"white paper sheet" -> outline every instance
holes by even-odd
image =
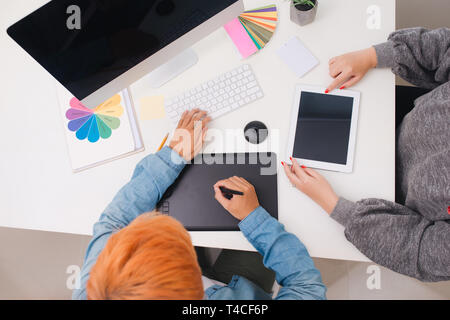
[[[294,36],[292,38],[282,45],[283,46],[276,51],[278,55],[298,77],[302,77],[313,68],[318,65],[319,61],[314,56],[303,44],[298,38]]]

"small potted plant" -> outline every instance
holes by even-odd
[[[317,0],[290,0],[291,4],[290,15],[291,21],[292,21],[302,26],[306,25],[312,22],[315,18],[317,10],[318,2]]]

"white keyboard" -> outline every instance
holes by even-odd
[[[248,104],[263,97],[263,93],[250,66],[246,64],[236,68],[200,85],[177,96],[168,99],[165,104],[165,109],[169,118],[174,124],[178,123],[182,113],[186,110],[197,108],[207,111],[209,116],[214,119]]]

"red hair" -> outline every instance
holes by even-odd
[[[201,270],[198,264],[196,253],[188,233],[184,227],[176,220],[168,216],[161,215],[143,214],[135,220],[128,226],[111,236],[90,272],[90,277],[87,284],[87,299],[202,299],[204,294],[201,278]]]

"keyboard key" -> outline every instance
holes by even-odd
[[[247,89],[247,94],[250,95],[255,93],[259,91],[259,88],[255,86],[256,87],[253,87],[248,90]]]
[[[254,82],[251,82],[247,84],[247,88],[251,88],[257,85],[256,81],[252,81]]]

